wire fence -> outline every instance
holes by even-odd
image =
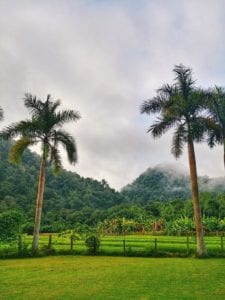
[[[138,256],[188,256],[195,255],[196,251],[196,240],[195,236],[155,236],[149,235],[139,236],[129,235],[127,236],[104,236],[100,238],[100,247],[98,251],[98,255]],[[88,251],[85,243],[85,239],[78,239],[72,235],[61,236],[57,234],[42,234],[40,236],[39,243],[40,255],[74,254],[87,255]],[[20,235],[17,242],[12,244],[0,244],[0,257],[3,258],[13,256],[30,256],[32,253],[31,248],[32,236]],[[212,236],[205,237],[205,239],[208,255],[213,256],[225,256],[224,241],[224,235]]]

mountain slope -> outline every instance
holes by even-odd
[[[165,167],[159,166],[161,167],[149,168],[142,174],[132,183],[126,186],[122,189],[121,193],[126,197],[133,203],[142,205],[155,200],[166,201],[176,199],[186,199],[191,197],[190,181],[188,176],[179,171],[175,170],[171,167],[172,168]],[[203,192],[207,191],[212,193],[223,192],[225,191],[225,178],[217,178],[211,179],[206,176],[202,177],[199,177],[199,183],[200,191]]]
[[[42,223],[42,230],[47,231],[58,232],[64,228],[73,228],[74,224],[79,223],[90,225],[92,226],[107,218],[115,218],[118,216],[129,218],[143,216],[147,214],[151,215],[167,204],[172,205],[167,201],[178,199],[177,202],[181,204],[180,200],[190,198],[191,193],[188,176],[174,170],[170,168],[160,167],[149,169],[138,177],[133,183],[123,188],[120,193],[110,188],[105,180],[99,181],[89,178],[84,178],[75,173],[64,170],[62,170],[58,176],[54,177],[49,166],[47,167],[46,186],[44,195],[44,199]],[[27,223],[33,224],[39,167],[39,156],[29,151],[25,151],[22,161],[20,165],[15,165],[8,162],[8,154],[11,144],[7,142],[0,141],[0,212],[10,209],[18,209],[23,211]],[[215,193],[225,191],[225,178],[215,179],[210,179],[207,177],[200,177],[199,179],[201,190]],[[213,198],[209,195],[209,199]]]
[[[51,168],[47,166],[46,175],[46,186],[44,195],[43,216],[43,222],[47,224],[59,221],[63,219],[70,223],[75,222],[83,222],[90,223],[94,222],[92,214],[98,210],[103,210],[119,204],[123,201],[122,195],[111,188],[109,186],[105,180],[99,181],[89,178],[84,178],[75,173],[64,170],[61,171],[58,176],[53,176]],[[27,150],[24,154],[22,161],[20,165],[15,165],[8,162],[8,152],[11,146],[11,143],[0,141],[0,212],[12,208],[20,209],[25,212],[28,219],[33,220],[39,169],[39,156]]]

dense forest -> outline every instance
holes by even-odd
[[[166,166],[160,165],[153,168],[149,168],[142,174],[132,183],[126,186],[122,190],[122,194],[128,198],[130,202],[137,204],[145,205],[151,201],[159,200],[163,202],[176,199],[184,200],[192,196],[191,195],[190,180],[188,175],[181,171],[176,170],[170,166]],[[225,192],[224,178],[210,178],[207,176],[200,176],[198,179],[200,192],[209,192],[213,194],[220,192]]]
[[[73,172],[63,170],[56,176],[54,176],[51,167],[48,165],[44,200],[42,226],[41,230],[45,232],[50,231],[58,232],[67,229],[80,225],[91,226],[95,226],[108,223],[116,219],[121,219],[132,220],[139,223],[146,223],[150,224],[150,220],[157,220],[162,219],[166,222],[183,217],[193,218],[193,211],[188,177],[177,173],[171,170],[166,170],[162,168],[149,169],[141,175],[131,184],[123,188],[120,193],[109,187],[105,180],[99,181],[89,178],[84,178]],[[39,170],[39,156],[27,149],[20,165],[11,164],[8,160],[8,152],[11,145],[8,141],[0,141],[0,148],[1,157],[0,162],[0,212],[11,210],[18,210],[22,212],[24,216],[25,222],[24,230],[32,234],[38,174]],[[207,217],[215,217],[221,219],[225,217],[225,199],[224,186],[221,178],[217,179],[210,179],[207,177],[200,177],[202,209],[202,214]]]

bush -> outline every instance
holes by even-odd
[[[24,224],[23,227],[23,233],[25,233],[29,235],[33,235],[34,227],[34,223],[28,222]]]
[[[181,217],[172,221],[167,224],[167,230],[169,234],[176,235],[182,235],[187,234],[195,230],[195,225],[193,219],[189,218],[185,216],[186,217]]]
[[[91,235],[87,237],[85,241],[85,244],[88,249],[89,254],[96,255],[100,246],[100,239],[95,235]]]
[[[21,231],[21,226],[23,221],[23,217],[21,213],[19,211],[15,211],[14,210],[10,211],[7,211],[0,214],[0,242],[5,243],[11,243],[16,241]]]

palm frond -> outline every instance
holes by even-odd
[[[170,102],[172,96],[173,97],[176,93],[176,88],[174,85],[170,85],[166,84],[157,90],[157,96],[156,96],[151,99],[147,100],[143,102],[140,108],[140,112],[143,114],[144,113],[148,114],[153,113],[157,113],[161,111],[167,107],[169,102]]]
[[[223,137],[222,137],[220,132],[218,131],[219,132],[213,131],[209,131],[208,134],[207,138],[207,142],[209,147],[212,148],[217,144],[222,144],[223,142]]]
[[[53,170],[55,174],[58,174],[61,169],[62,169],[62,163],[59,151],[56,147],[51,147],[50,154],[50,163],[53,167]]]
[[[217,126],[209,116],[203,116],[199,115],[191,118],[189,123],[190,131],[189,133],[192,137],[193,141],[198,142],[200,142],[204,140],[206,134],[212,131],[216,130],[216,128]]]
[[[154,138],[156,138],[161,137],[164,133],[175,125],[176,119],[168,117],[159,117],[156,122],[151,125],[147,132],[151,132]]]
[[[26,137],[22,137],[22,138],[15,142],[15,143],[12,147],[9,153],[9,161],[10,161],[16,164],[20,163],[22,155],[24,151],[24,150],[28,148],[28,146],[34,145],[36,143],[35,141],[31,139]]]
[[[186,143],[187,131],[184,125],[185,124],[180,124],[174,133],[172,141],[171,149],[171,153],[177,158],[179,158],[182,154],[184,145],[185,141]]]
[[[54,135],[52,138],[53,142],[56,143],[61,143],[64,148],[65,148],[69,162],[74,165],[77,161],[77,153],[76,144],[74,139],[71,135],[66,132],[62,130],[58,130],[56,131],[55,131]]]
[[[192,72],[191,68],[186,67],[182,64],[178,64],[180,65],[175,65],[174,69],[173,70],[175,74],[175,80],[180,87],[191,87],[195,82],[192,77]]]
[[[0,121],[3,120],[4,116],[4,113],[2,108],[0,106]]]
[[[164,84],[163,86],[158,89],[157,88],[157,93],[163,95],[168,98],[168,97],[173,95],[177,93],[177,90],[176,85],[174,85]]]
[[[141,114],[145,113],[147,114],[160,112],[162,110],[165,100],[159,95],[152,99],[144,101],[140,107],[140,110]]]
[[[207,108],[209,113],[209,117],[211,120],[211,122],[207,127],[208,136],[207,141],[208,144],[211,148],[215,146],[215,144],[223,144],[225,136],[225,88],[217,86],[213,87],[215,88],[209,90],[209,98],[207,102]]]
[[[183,66],[185,65],[179,64],[181,65],[176,65],[173,70],[175,74],[175,83],[180,93],[183,95],[184,99],[187,99],[193,88],[195,82],[196,81],[192,79],[192,71],[190,68]]]
[[[55,117],[55,121],[56,125],[61,126],[66,123],[69,122],[74,121],[78,121],[81,117],[79,112],[78,111],[70,110],[63,110],[65,111],[58,112]]]
[[[56,101],[55,99],[55,101],[50,103],[50,107],[48,108],[50,108],[50,112],[53,113],[54,113],[59,106],[60,106],[61,102],[58,98]],[[49,95],[48,95],[49,97],[51,96]],[[50,97],[49,99],[51,99]]]
[[[39,115],[43,108],[43,102],[34,95],[33,95],[29,93],[25,93],[24,102],[25,107],[31,112],[33,116],[39,116]]]
[[[38,127],[36,123],[34,121],[30,120],[24,120],[26,121],[21,121],[16,123],[12,123],[12,124],[6,127],[1,131],[0,132],[0,137],[7,140],[15,137],[19,135],[25,136],[27,137],[31,137],[35,135],[35,131],[36,133],[38,131]]]
[[[211,92],[212,94],[210,100],[212,101],[209,101],[208,106],[210,114],[215,121],[221,124],[221,126],[225,128],[225,89],[221,87],[216,86]]]

